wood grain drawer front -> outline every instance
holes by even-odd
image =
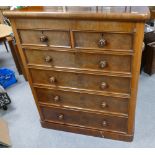
[[[25,45],[29,45],[46,46],[67,47],[67,48],[70,47],[70,36],[69,31],[65,31],[47,30],[19,30],[18,33],[19,31],[20,40],[21,38],[21,43]]]
[[[87,127],[99,129],[108,129],[118,131],[126,132],[127,130],[127,119],[122,117],[116,117],[112,116],[100,115],[88,113],[83,112],[79,111],[75,111],[66,109],[52,108],[46,107],[42,107],[41,111],[42,111],[43,114],[46,121],[50,121],[60,123],[73,125]]]
[[[114,112],[118,113],[127,114],[128,112],[128,105],[129,99],[125,98],[111,97],[100,95],[95,95],[84,93],[73,92],[67,91],[57,90],[51,89],[35,88],[37,96],[39,102],[46,103],[49,105],[54,105],[68,107],[80,109],[84,109],[93,111],[108,112]]]
[[[90,30],[111,31],[128,32],[133,32],[134,28],[135,28],[135,24],[127,21],[127,22],[110,21],[94,20],[96,21],[90,20],[77,20],[79,19],[73,20],[74,19],[70,20],[50,19],[41,19],[35,18],[31,19],[26,18],[22,19],[20,18],[16,18],[15,20],[17,28],[20,29],[41,29],[63,29],[67,30],[71,29],[75,30]]]
[[[132,48],[132,36],[131,34],[111,33],[92,32],[83,32],[77,31],[79,32],[74,32],[75,47],[80,48],[90,48],[95,49],[93,48],[108,49],[125,50],[131,50]]]
[[[90,70],[90,69],[94,70],[107,71],[128,72],[131,72],[131,59],[132,57],[128,55],[114,55],[102,54],[98,54],[92,53],[94,54],[88,53],[77,52],[71,51],[73,52],[61,51],[51,51],[31,50],[25,50],[25,53],[28,65],[37,65],[51,67],[61,67],[74,68]]]
[[[30,72],[32,76],[32,79],[33,83],[42,84],[46,84],[54,86],[59,86],[77,88],[88,89],[92,90],[105,91],[115,92],[124,93],[129,93],[130,91],[130,78],[120,77],[116,77],[100,75],[84,74],[75,73],[71,72],[55,71],[36,69],[30,69]]]

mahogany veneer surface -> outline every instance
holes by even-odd
[[[63,7],[27,7],[19,10],[9,11],[5,11],[4,15],[10,19],[17,42],[20,55],[22,59],[40,116],[42,126],[48,128],[107,138],[126,141],[132,141],[134,133],[134,125],[136,102],[137,91],[139,75],[144,28],[144,23],[149,17],[149,9],[146,7],[83,7]]]

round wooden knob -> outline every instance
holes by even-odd
[[[101,107],[103,108],[107,107],[107,106],[106,102],[102,102]]]
[[[58,117],[59,120],[63,120],[64,119],[64,115],[62,114],[61,113]]]
[[[102,123],[103,128],[104,127],[107,126],[107,122],[104,120]]]
[[[101,83],[101,88],[102,90],[106,88],[107,86],[108,85],[104,82]]]
[[[105,46],[106,44],[106,40],[102,38],[101,38],[98,43],[99,48],[101,48]]]
[[[55,102],[57,102],[61,99],[60,98],[59,96],[55,96],[54,99]]]
[[[103,60],[104,61],[100,61],[99,66],[101,69],[105,68],[107,64],[107,62]]]
[[[44,57],[45,62],[49,62],[48,63],[52,61],[52,58],[49,56],[45,56],[45,59]]]
[[[51,82],[49,83],[55,83],[56,82],[56,78],[54,77],[50,77],[49,81]]]
[[[47,42],[48,41],[48,37],[46,35],[42,35],[40,38],[40,41],[43,42]]]

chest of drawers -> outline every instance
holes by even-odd
[[[29,82],[32,90],[41,119],[41,123],[43,127],[95,136],[127,141],[132,141],[134,133],[134,122],[136,103],[137,90],[142,47],[144,23],[149,17],[148,7],[110,7],[109,13],[104,7],[28,7],[24,9],[4,12],[4,15],[8,17],[11,21],[14,32],[21,57],[27,73]]]

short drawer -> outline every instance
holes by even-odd
[[[76,111],[65,109],[46,107],[42,107],[41,110],[44,117],[45,121],[49,121],[57,123],[63,123],[61,124],[80,126],[91,128],[100,129],[106,129],[125,132],[127,131],[127,118],[110,116],[106,115],[101,115],[92,113],[88,113],[80,111]]]
[[[114,112],[118,113],[127,114],[128,112],[128,105],[129,99],[127,98],[122,98],[107,96],[100,95],[96,95],[85,93],[73,92],[61,90],[51,89],[39,88],[35,88],[38,100],[41,103],[45,103],[49,105],[55,105],[60,106],[73,108],[91,110],[91,111],[110,112]]]
[[[75,31],[74,34],[75,47],[78,48],[85,48],[92,49],[97,48],[104,49],[121,50],[132,50],[132,42],[133,36],[132,34],[124,33],[113,33],[91,32]]]
[[[37,65],[51,67],[61,67],[72,68],[81,69],[92,70],[107,71],[126,72],[131,72],[131,64],[132,56],[128,55],[121,55],[101,54],[96,54],[94,50],[94,53],[88,53],[72,51],[58,51],[50,50],[52,51],[35,50],[25,49],[25,54],[28,66],[29,65]]]
[[[70,36],[69,31],[63,31],[59,30],[61,31],[53,30],[18,30],[19,36],[20,36],[21,44],[28,45],[45,46],[67,47],[67,48],[70,47]]]
[[[31,67],[30,71],[32,78],[33,83],[40,84],[44,84],[51,85],[55,87],[63,86],[64,87],[77,88],[94,90],[101,91],[106,91],[124,93],[129,93],[130,91],[130,78],[121,77],[117,77],[100,75],[88,74],[84,74],[72,72],[56,71],[50,70],[32,69]]]

